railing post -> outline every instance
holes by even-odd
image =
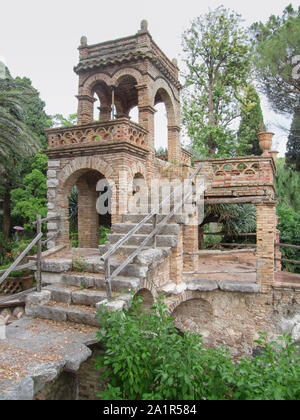
[[[157,214],[154,214],[153,217],[153,230],[155,230],[157,225]],[[157,236],[155,233],[153,240],[153,245],[155,249],[157,246]]]
[[[105,266],[105,278],[107,286],[107,295],[109,300],[112,300],[111,280],[110,278],[111,274],[110,269],[110,257],[109,257],[105,260],[104,264]]]
[[[37,292],[41,292],[41,261],[42,247],[42,243],[41,238],[40,238],[37,244],[37,269],[36,274],[37,288]],[[42,229],[41,215],[37,215],[37,234],[40,234]]]

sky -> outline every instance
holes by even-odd
[[[66,116],[77,111],[77,101],[74,97],[77,93],[78,79],[72,68],[78,63],[78,48],[81,35],[87,35],[89,45],[135,34],[140,27],[141,20],[146,19],[149,25],[149,30],[154,40],[170,59],[177,58],[180,68],[182,62],[181,43],[181,36],[193,18],[223,4],[227,8],[233,9],[242,15],[245,26],[259,20],[266,21],[271,14],[281,15],[284,8],[291,2],[295,8],[300,5],[300,1],[278,0],[251,1],[233,0],[186,0],[179,2],[172,0],[114,0],[110,1],[94,0],[52,0],[48,2],[37,0],[2,0],[0,12],[0,57],[4,58],[13,76],[30,77],[34,87],[39,90],[41,97],[46,102],[46,112],[50,114],[62,114]],[[280,124],[289,128],[290,120],[273,113],[263,97],[263,110],[266,123],[275,134],[275,148],[284,154],[287,133],[279,129]],[[159,113],[156,125],[159,139],[157,145],[166,145],[164,126],[164,111]]]

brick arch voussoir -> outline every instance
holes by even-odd
[[[126,68],[118,70],[114,73],[112,77],[113,83],[116,87],[118,84],[120,79],[124,76],[131,76],[136,80],[137,84],[141,84],[143,81],[143,77],[140,71],[131,67],[126,67]]]
[[[177,307],[178,307],[183,303],[188,301],[191,300],[199,298],[199,297],[196,292],[192,291],[186,291],[174,297],[172,295],[172,299],[170,300],[166,300],[166,302],[165,302],[168,308],[170,313],[173,313]]]
[[[58,178],[62,187],[66,187],[68,180],[77,172],[81,170],[95,170],[99,172],[106,178],[109,183],[113,183],[113,180],[115,173],[114,169],[106,162],[102,159],[97,157],[78,157],[73,159],[70,163],[65,166],[60,173]]]
[[[80,88],[80,92],[81,94],[85,94],[91,96],[93,96],[94,87],[100,82],[104,82],[107,86],[109,86],[113,85],[113,81],[112,77],[107,74],[103,73],[98,73],[94,75],[93,75],[86,79],[82,86]]]

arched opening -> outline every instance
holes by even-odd
[[[70,177],[66,184],[65,193],[65,199],[68,198],[68,207],[66,224],[65,229],[67,230],[66,235],[68,236],[71,246],[77,248],[98,248],[98,245],[104,243],[107,234],[111,225],[111,192],[108,183],[103,174],[95,170],[87,169],[83,169],[78,171]]]
[[[155,137],[154,135],[155,143],[155,149],[157,157],[167,160],[168,154],[168,119],[166,107],[161,97],[158,92],[155,98],[155,107],[156,111],[154,119],[154,123]]]
[[[139,299],[137,298],[142,298],[142,302],[141,307],[145,312],[150,312],[154,304],[154,298],[152,294],[149,290],[144,288],[135,294],[134,299],[135,300]]]
[[[93,96],[96,100],[94,106],[94,121],[101,122],[110,121],[112,118],[112,89],[104,82],[98,82],[93,88]]]
[[[117,110],[116,118],[129,118],[130,111],[138,105],[138,92],[136,88],[137,82],[133,76],[129,75],[122,75],[118,80],[114,89],[115,98],[115,102]]]
[[[139,122],[139,113],[138,106],[133,107],[130,111],[129,114],[129,116],[130,120],[138,124]]]
[[[148,213],[149,208],[148,193],[148,187],[146,181],[142,173],[136,173],[133,179],[132,184],[132,189],[130,193],[129,200],[129,204],[128,209],[130,214],[144,214]]]
[[[210,303],[204,299],[196,298],[184,302],[177,306],[173,312],[172,315],[175,319],[174,323],[176,328],[180,330],[186,330],[197,333],[202,333],[205,337],[210,329],[210,326],[213,321],[213,311],[212,307]]]

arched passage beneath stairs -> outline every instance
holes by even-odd
[[[173,310],[172,315],[176,327],[181,330],[187,330],[196,333],[203,333],[205,330],[210,329],[211,324],[213,321],[213,309],[211,303],[204,299],[200,298],[192,298],[181,303]]]
[[[135,293],[134,300],[138,299],[140,296],[143,300],[142,304],[142,308],[146,311],[150,311],[151,308],[154,304],[154,298],[152,294],[148,289],[144,288]]]
[[[111,223],[111,204],[113,192],[108,181],[105,177],[104,174],[97,170],[89,168],[84,168],[76,171],[65,181],[61,197],[63,217],[62,218],[62,227],[64,242],[80,248],[97,248],[99,244],[99,226],[110,227]]]

